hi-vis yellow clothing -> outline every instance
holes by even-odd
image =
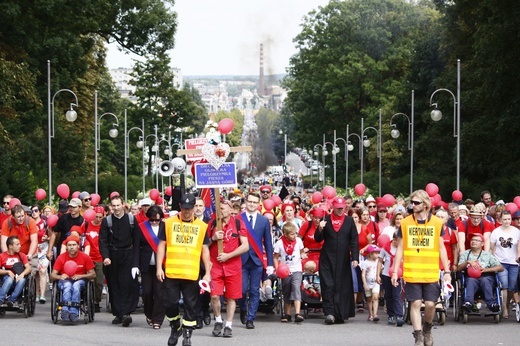
[[[440,238],[443,224],[443,220],[431,214],[423,223],[419,223],[412,214],[401,221],[401,230],[403,241],[404,256],[403,275],[404,280],[409,283],[431,283],[438,282],[439,278]]]
[[[192,222],[183,222],[178,214],[176,216],[165,219],[166,251],[165,276],[171,279],[175,279],[198,280],[200,267],[201,254],[207,228],[207,224],[196,217]]]

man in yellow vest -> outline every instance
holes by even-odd
[[[410,303],[410,319],[414,329],[415,345],[425,346],[434,345],[431,333],[433,319],[435,312],[435,303],[438,299],[440,294],[439,273],[439,257],[445,269],[449,267],[448,258],[442,237],[443,221],[431,213],[431,202],[426,190],[416,190],[410,196],[410,202],[413,208],[413,213],[401,221],[401,225],[398,233],[399,245],[395,256],[394,267],[392,271],[392,284],[397,287],[398,281],[398,270],[403,259],[403,278],[406,283],[405,290],[405,297]],[[425,305],[424,312],[424,325],[421,327],[421,305],[423,301]],[[451,272],[444,272],[443,281],[451,282]]]
[[[206,233],[208,225],[194,216],[195,197],[191,194],[184,194],[180,204],[181,210],[179,214],[165,220],[165,230],[158,234],[159,241],[157,255],[157,263],[164,263],[164,270],[162,265],[157,265],[156,274],[158,279],[164,283],[164,298],[166,317],[170,322],[171,334],[168,340],[168,346],[175,346],[181,334],[183,335],[183,346],[191,346],[191,334],[196,326],[196,304],[200,290],[198,282],[201,258],[206,270],[206,275],[202,278],[210,283],[210,271],[209,240]],[[179,304],[182,292],[184,313],[182,323],[180,317]]]

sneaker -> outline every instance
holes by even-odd
[[[68,310],[62,310],[61,315],[62,320],[65,321],[70,321],[70,315]]]
[[[216,322],[213,329],[212,334],[216,337],[221,336],[222,331],[223,327],[223,323],[221,322]]]
[[[0,300],[0,306],[2,306],[6,303],[5,302],[4,300]]]
[[[490,305],[490,308],[489,306],[490,311],[494,312],[498,312],[500,309],[500,307],[498,303],[494,303]]]
[[[403,317],[399,316],[398,316],[396,320],[396,323],[397,327],[402,327],[404,324],[405,323]]]
[[[39,299],[40,304],[45,304],[46,302],[46,300],[45,296],[40,296]]]
[[[79,315],[75,313],[70,313],[69,318],[71,322],[75,322],[79,320]]]
[[[325,324],[330,325],[334,324],[335,320],[335,317],[332,315],[327,315],[325,320]]]
[[[132,322],[132,317],[130,315],[127,315],[123,316],[121,320],[122,322],[122,326],[124,327],[128,327]]]
[[[15,303],[9,300],[7,300],[7,307],[12,308],[14,304]]]
[[[473,304],[469,302],[465,302],[462,307],[464,312],[469,313],[472,311],[473,305]]]
[[[266,297],[268,300],[272,300],[273,298],[273,290],[271,286],[266,286],[265,289],[265,293]]]
[[[259,291],[260,297],[260,301],[263,302],[267,301],[266,294],[262,288],[260,288]]]
[[[232,328],[231,328],[228,326],[227,326],[224,328],[223,337],[232,337]]]
[[[107,288],[105,287],[103,287],[102,291],[102,295],[106,295],[107,293]]]
[[[395,323],[395,318],[393,316],[389,316],[391,317],[388,317],[387,322],[388,325],[394,325]]]
[[[375,322],[378,322],[380,319],[378,315],[376,315],[373,317],[373,321]]]

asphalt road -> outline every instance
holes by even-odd
[[[304,345],[365,345],[369,346],[382,345],[413,345],[412,328],[408,324],[401,328],[385,325],[386,316],[381,308],[380,315],[382,319],[379,323],[367,322],[367,313],[359,313],[345,324],[328,326],[324,325],[324,317],[320,314],[309,313],[309,318],[302,323],[281,323],[279,315],[271,315],[259,314],[255,323],[256,329],[248,330],[240,323],[238,313],[234,315],[233,338],[216,338],[211,335],[212,325],[195,331],[192,340],[193,345],[238,345],[257,346],[275,345],[279,346]],[[110,324],[113,316],[102,309],[101,313],[96,314],[94,322],[84,325],[82,321],[75,325],[54,325],[51,320],[50,299],[46,305],[37,304],[35,315],[26,319],[21,313],[7,312],[5,316],[0,318],[0,344],[37,345],[166,345],[170,329],[165,323],[161,330],[153,330],[146,324],[142,309],[137,311],[133,316],[134,321],[129,328]],[[453,321],[450,314],[444,326],[435,326],[433,332],[435,345],[518,345],[520,338],[520,324],[513,318],[494,324],[490,317],[471,317],[467,325]]]

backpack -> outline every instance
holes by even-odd
[[[29,234],[29,221],[30,221],[28,216],[26,216],[25,219],[25,226],[26,234]],[[11,231],[13,226],[10,216],[8,219],[8,225],[9,231]]]
[[[236,230],[237,232],[241,229],[240,228],[240,221],[239,219],[235,217]],[[215,222],[212,222],[212,225],[210,230],[213,235],[213,233],[214,229],[216,228],[216,220],[214,220]],[[237,233],[237,237],[238,235],[238,233]]]
[[[112,227],[113,223],[112,222],[112,215],[108,215],[106,218],[107,222],[107,227],[110,233],[108,234],[113,234]],[[126,214],[129,216],[130,227],[131,225],[132,231],[133,231],[135,220],[135,218],[133,214],[129,213]]]

